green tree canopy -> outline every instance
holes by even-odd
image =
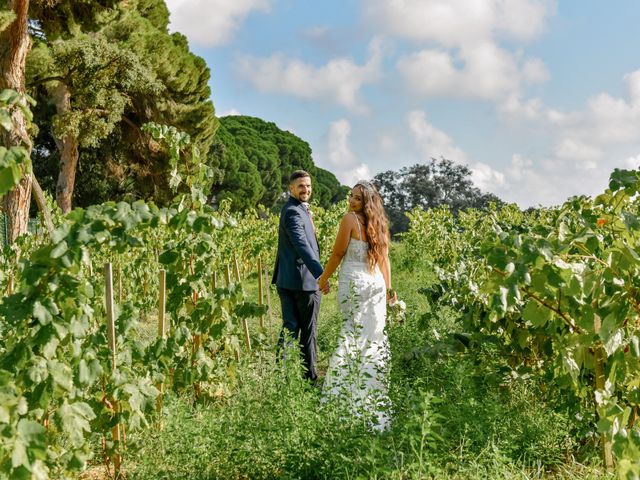
[[[218,201],[223,198],[231,199],[234,210],[260,204],[270,209],[276,208],[287,195],[289,174],[299,168],[307,171],[313,176],[314,200],[325,207],[345,197],[348,188],[341,185],[332,173],[315,166],[309,144],[292,133],[281,129],[275,123],[248,116],[228,116],[220,119],[221,125],[216,138],[216,146],[210,151],[211,164],[219,170],[221,178],[218,184],[214,186],[212,193]],[[260,185],[250,196],[247,192],[248,188],[240,185]]]
[[[385,203],[385,207],[391,223],[391,231],[393,235],[407,231],[410,222],[404,213],[418,207],[425,209],[436,207],[444,204],[449,206],[454,213],[464,208],[486,208],[490,202],[503,203],[496,195],[484,193],[474,185],[471,179],[471,170],[465,165],[457,164],[450,160],[443,158],[437,160],[432,158],[428,164],[416,164],[412,166],[403,168],[398,171],[389,170],[378,174],[374,177],[374,181]]]
[[[134,0],[123,2],[113,0],[85,1],[60,0],[38,3],[32,12],[36,44],[29,58],[32,93],[39,102],[35,121],[41,128],[35,144],[34,167],[49,189],[53,189],[61,156],[60,139],[70,134],[77,139],[79,152],[77,189],[74,193],[74,204],[81,205],[125,197],[134,198],[150,198],[162,204],[172,198],[168,187],[167,156],[163,149],[155,149],[152,140],[139,129],[147,122],[170,125],[189,134],[193,145],[206,155],[212,144],[218,122],[215,117],[209,85],[210,72],[204,61],[190,52],[186,38],[178,33],[168,34],[169,13],[163,0]],[[53,88],[56,81],[64,84],[70,96],[70,108],[65,112],[51,107],[56,101]]]

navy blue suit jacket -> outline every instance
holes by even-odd
[[[320,260],[318,243],[310,217],[302,203],[291,196],[282,209],[280,214],[278,246],[276,262],[272,282],[279,287],[292,290],[313,291],[318,290],[317,279],[322,274],[323,270]]]

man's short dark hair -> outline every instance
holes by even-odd
[[[296,170],[290,175],[289,180],[289,184],[293,183],[296,179],[300,178],[309,177],[310,179],[311,175],[306,171],[302,170]]]

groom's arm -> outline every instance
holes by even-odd
[[[296,209],[288,209],[285,213],[284,224],[286,232],[297,254],[303,261],[316,280],[323,273],[323,269],[318,259],[316,259],[313,251],[308,241],[304,226],[303,220],[300,212]]]

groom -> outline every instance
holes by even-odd
[[[280,215],[278,245],[277,255],[272,283],[276,284],[282,307],[283,326],[279,341],[279,349],[283,348],[286,334],[298,340],[302,351],[306,370],[305,376],[313,382],[317,380],[316,363],[316,324],[321,298],[317,280],[323,272],[315,230],[308,203],[312,190],[310,174],[302,170],[292,172],[289,181],[290,197],[282,209]]]

